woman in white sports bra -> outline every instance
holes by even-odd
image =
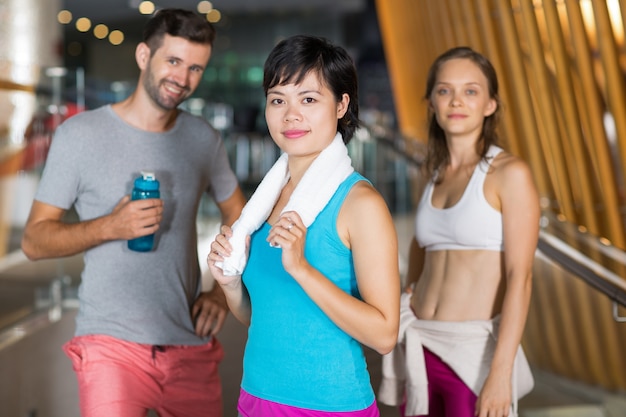
[[[528,164],[497,147],[496,121],[499,110],[498,83],[494,68],[484,56],[466,47],[452,48],[436,59],[429,71],[426,89],[429,111],[428,155],[424,167],[424,184],[416,214],[416,238],[412,241],[407,281],[405,311],[411,309],[411,319],[421,338],[428,381],[428,416],[487,417],[515,415],[517,398],[532,389],[532,378],[520,346],[531,295],[533,260],[538,237],[540,211],[537,191]]]

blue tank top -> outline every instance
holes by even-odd
[[[271,226],[267,222],[251,236],[250,255],[242,278],[251,298],[252,316],[244,355],[242,388],[248,393],[259,398],[287,405],[314,410],[341,412],[366,409],[375,399],[361,345],[332,322],[283,268],[280,248],[271,248],[266,240]],[[355,183],[366,179],[356,172],[344,181],[307,231],[305,255],[309,263],[345,292],[360,299],[351,252],[342,242],[336,230],[337,216],[347,194]]]

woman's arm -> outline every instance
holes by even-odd
[[[250,326],[251,314],[251,307],[250,298],[242,279],[241,275],[233,276],[225,276],[222,269],[214,264],[217,262],[223,262],[226,257],[230,256],[233,248],[227,239],[232,235],[231,227],[224,225],[221,229],[222,233],[216,236],[215,240],[211,244],[211,250],[207,257],[207,262],[210,271],[214,279],[220,286],[226,299],[227,304],[229,309],[235,317],[246,326]]]
[[[422,273],[425,255],[425,249],[420,247],[415,236],[414,236],[410,243],[408,255],[408,267],[404,285],[404,291],[411,293],[414,287],[414,285],[419,279]],[[419,202],[428,182],[429,175],[426,171],[425,167],[422,166],[416,179],[417,195],[417,201]]]
[[[270,232],[270,241],[275,238],[283,249],[283,263],[286,269],[333,322],[357,340],[382,354],[389,352],[396,345],[399,322],[400,283],[398,265],[398,244],[394,223],[385,202],[376,190],[368,184],[361,182],[355,185],[346,199],[338,217],[337,224],[338,232],[342,239],[352,250],[358,287],[363,300],[358,299],[344,292],[308,263],[304,256],[304,244],[306,231],[298,215],[292,212],[283,214],[277,225],[275,235]],[[288,239],[278,236],[285,227],[280,226],[287,216],[294,224]]]
[[[405,281],[404,290],[405,292],[412,293],[415,284],[419,279],[423,269],[425,253],[425,249],[420,247],[415,237],[411,241],[409,249],[408,260],[408,267]]]
[[[529,167],[519,158],[508,156],[502,161],[502,165],[496,169],[496,181],[503,219],[504,249],[504,268],[506,283],[497,343],[489,374],[477,403],[477,409],[483,417],[489,409],[504,410],[508,413],[511,401],[511,380],[515,356],[523,334],[530,302],[532,286],[532,271],[535,251],[538,239],[540,210],[538,194]]]

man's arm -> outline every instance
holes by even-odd
[[[162,199],[151,199],[132,201],[126,195],[118,204],[110,214],[91,220],[74,223],[67,223],[62,220],[66,210],[35,200],[33,203],[21,242],[22,250],[30,260],[70,256],[77,254],[108,241],[115,240],[130,239],[151,234],[158,230],[162,216],[163,206]]]
[[[246,203],[246,199],[242,191],[238,185],[235,190],[231,196],[227,199],[221,202],[217,203],[218,209],[220,210],[221,216],[222,224],[230,226],[238,219],[244,206]]]
[[[192,318],[194,318],[196,334],[203,337],[209,335],[215,335],[221,330],[227,314],[229,310],[224,292],[219,284],[215,283],[210,291],[201,293],[192,306]],[[222,224],[230,226],[238,219],[246,202],[245,196],[238,185],[235,190],[229,198],[217,204],[221,214]]]

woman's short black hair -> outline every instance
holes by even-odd
[[[342,119],[338,120],[337,130],[342,134],[344,142],[348,143],[359,125],[358,90],[358,83],[356,69],[353,61],[345,49],[339,46],[334,45],[325,38],[306,35],[296,35],[281,41],[272,50],[265,63],[263,85],[265,94],[276,85],[299,84],[310,71],[317,74],[321,82],[332,91],[339,102],[345,92],[350,98],[347,112]]]

